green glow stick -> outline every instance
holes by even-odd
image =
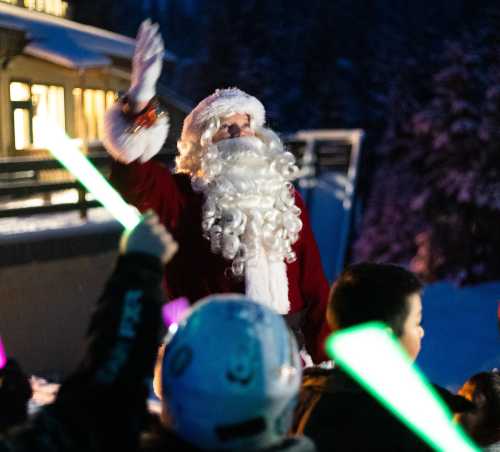
[[[61,164],[72,173],[87,190],[128,230],[132,229],[140,222],[140,215],[136,209],[125,202],[123,199],[86,157],[82,153],[76,143],[65,134],[59,127],[47,122],[44,127],[46,131],[44,139],[44,144]]]
[[[408,355],[386,325],[380,322],[371,322],[343,330],[330,336],[326,342],[327,353],[372,395],[407,426],[438,451],[461,452],[479,451],[472,441],[457,424],[453,423],[451,413],[435,390],[416,367]]]

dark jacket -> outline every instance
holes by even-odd
[[[212,450],[209,451],[200,449],[182,440],[171,431],[165,430],[161,425],[157,425],[142,437],[141,452],[167,452],[171,451],[180,452],[232,452],[227,450],[222,451]],[[282,443],[271,448],[261,449],[252,452],[316,452],[316,448],[311,440],[303,436],[299,437],[285,438]]]
[[[4,367],[0,369],[0,433],[4,432],[16,425],[26,421],[27,417],[27,405],[29,400],[32,396],[32,388],[28,377],[23,371],[15,359],[9,358]]]
[[[146,401],[149,391],[149,379],[155,361],[161,321],[160,311],[162,298],[161,285],[163,266],[157,257],[136,253],[121,257],[98,302],[87,333],[87,351],[77,370],[62,384],[55,403],[43,408],[38,415],[25,424],[10,431],[0,439],[0,452],[52,452],[137,451],[140,433],[147,419]]]
[[[146,404],[152,372],[157,350],[161,318],[160,312],[162,299],[161,286],[163,267],[157,258],[141,254],[131,254],[119,258],[116,268],[108,283],[93,315],[87,336],[88,341],[86,353],[78,368],[63,384],[54,403],[43,408],[32,420],[0,437],[0,452],[196,452],[197,449],[181,440],[148,415]],[[258,452],[315,452],[313,442],[305,438],[287,438],[280,445]]]
[[[344,372],[337,368],[332,370],[313,370],[311,375],[305,374],[298,407],[296,413],[292,432],[306,435],[313,440],[319,452],[336,451],[433,451],[420,438],[416,436],[402,423]],[[460,412],[469,402],[460,396],[456,396],[442,388],[435,387],[453,412]]]

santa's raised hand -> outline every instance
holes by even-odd
[[[148,18],[140,26],[136,39],[136,45],[132,62],[132,66],[131,85],[128,94],[135,105],[135,109],[139,111],[153,98],[156,92],[156,84],[162,69],[162,61],[164,54],[164,44],[160,33],[158,24],[153,24]]]
[[[160,151],[167,137],[169,129],[168,114],[158,114],[159,103],[154,99],[156,92],[156,85],[161,73],[164,54],[164,46],[159,30],[159,26],[148,19],[141,24],[138,33],[132,63],[131,85],[126,95],[113,105],[106,113],[104,123],[104,132],[103,143],[106,149],[115,160],[127,164],[137,160],[144,162],[149,160]],[[155,118],[151,124],[151,117]]]

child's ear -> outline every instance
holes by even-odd
[[[334,316],[331,311],[332,310],[327,308],[326,313],[326,322],[333,332],[334,331],[336,330],[335,324],[336,324],[334,317]]]
[[[153,387],[154,393],[161,401],[162,397],[162,368],[163,358],[165,350],[165,344],[163,344],[159,347],[156,361],[154,370]]]

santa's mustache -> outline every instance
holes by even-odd
[[[232,171],[236,169],[240,176],[244,178],[252,177],[254,175],[283,178],[290,181],[298,170],[295,164],[295,158],[291,153],[275,147],[270,146],[263,141],[258,137],[240,137],[223,140],[214,145],[210,146],[205,154],[201,159],[201,167],[206,180],[211,180],[221,174],[228,170]],[[250,170],[245,173],[245,169]]]
[[[269,151],[269,147],[265,145],[263,141],[257,137],[239,137],[222,140],[215,145],[218,155],[222,160],[227,161],[248,157],[261,158],[274,155],[274,153]]]
[[[223,140],[214,145],[210,146],[206,153],[201,160],[201,167],[204,175],[201,179],[206,183],[218,181],[223,176],[231,179],[250,180],[254,177],[266,177],[277,178],[284,181],[276,172],[271,164],[275,156],[259,138],[253,137],[242,137]]]

